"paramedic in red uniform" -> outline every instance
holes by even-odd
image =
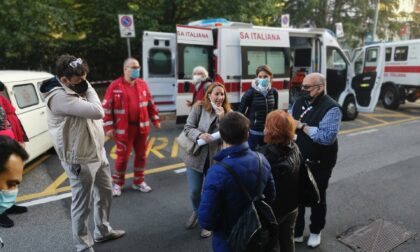
[[[143,192],[149,192],[151,189],[144,180],[144,173],[146,161],[147,140],[150,129],[150,119],[156,127],[160,129],[160,120],[158,115],[158,111],[145,81],[139,77],[140,73],[140,64],[135,58],[127,58],[124,63],[124,76],[113,81],[107,89],[103,103],[105,113],[104,124],[106,135],[116,140],[117,148],[117,158],[115,165],[114,173],[112,177],[113,183],[113,196],[120,196],[122,187],[125,181],[125,173],[132,148],[134,148],[135,153],[134,158],[134,178],[132,188]]]

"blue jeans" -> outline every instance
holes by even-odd
[[[259,147],[265,145],[264,140],[264,135],[256,135],[249,132],[248,144],[249,144],[250,149],[255,151],[257,147]]]
[[[198,213],[197,212],[201,198],[202,188],[203,186],[204,174],[197,171],[191,168],[187,168],[187,175],[188,185],[190,196],[192,203],[194,212]]]

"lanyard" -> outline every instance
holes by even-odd
[[[299,121],[303,121],[302,120],[309,111],[312,110],[313,106],[310,106],[307,108],[306,109],[304,108],[306,107],[302,106],[303,107],[301,108],[306,110],[303,111],[299,117]]]

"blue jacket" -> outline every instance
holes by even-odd
[[[226,240],[233,226],[246,208],[250,203],[230,173],[221,165],[215,164],[209,170],[205,179],[203,191],[200,204],[198,211],[198,217],[201,228],[213,231],[213,250],[219,252],[224,251],[228,252],[229,250]],[[240,177],[242,182],[246,185],[248,191],[254,196],[258,194],[255,190],[257,185],[257,181],[259,160],[256,153],[249,149],[248,142],[243,144],[223,149],[213,158],[217,161],[221,161],[231,166]],[[263,167],[261,177],[263,183],[262,190],[266,197],[266,202],[271,203],[275,197],[275,187],[269,163],[261,153],[260,155],[263,160]]]

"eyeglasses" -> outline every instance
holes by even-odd
[[[313,87],[319,86],[321,84],[307,85],[302,84],[301,88],[304,90],[308,90]]]
[[[77,59],[70,62],[69,65],[70,66],[73,68],[75,68],[79,65],[82,65],[83,62],[81,58],[77,58]]]

